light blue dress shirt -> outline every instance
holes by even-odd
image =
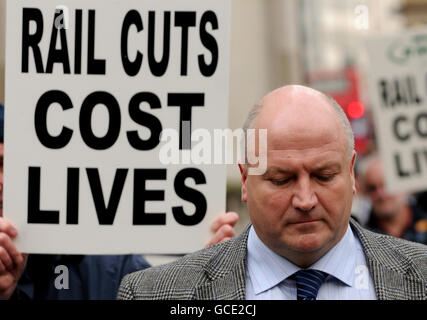
[[[369,272],[363,250],[359,240],[348,225],[345,236],[319,260],[309,268],[325,272],[329,275],[319,290],[317,300],[376,300],[376,295],[372,277]],[[260,240],[252,225],[248,235],[246,277],[246,300],[296,300],[297,292],[295,280],[288,278],[301,269],[269,248]]]

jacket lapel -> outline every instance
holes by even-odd
[[[209,263],[205,267],[205,274],[209,280],[195,288],[194,298],[202,300],[205,299],[213,300],[220,299],[225,299],[232,300],[237,299],[241,300],[245,299],[246,256],[247,242],[249,227],[245,232],[229,241],[229,245],[225,247],[210,259]]]
[[[425,284],[419,279],[397,272],[377,263],[375,260],[367,259],[369,268],[374,282],[376,294],[379,300],[424,300],[426,297],[425,288]]]
[[[374,284],[377,297],[380,300],[393,300],[397,299],[402,300],[408,299],[413,300],[426,299],[426,291],[425,284],[418,270],[414,268],[409,258],[402,252],[397,250],[391,241],[392,237],[386,240],[387,236],[377,234],[364,229],[352,219],[350,223],[352,227],[356,232],[364,250],[366,259]]]
[[[198,286],[196,289],[194,298],[202,300],[245,300],[245,271],[244,266],[239,266],[239,268],[236,268],[235,272],[231,272],[224,276],[202,285]]]

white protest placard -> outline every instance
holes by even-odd
[[[209,227],[215,216],[225,211],[226,179],[225,165],[191,161],[189,155],[197,143],[190,138],[194,130],[205,129],[207,133],[227,127],[230,18],[230,1],[224,0],[8,0],[7,5],[6,64],[4,214],[20,231],[15,243],[21,252],[36,253],[95,254],[144,253],[186,253],[202,248],[210,236]],[[179,162],[168,161],[178,156]]]
[[[427,28],[390,35],[378,35],[369,38],[366,43],[369,59],[369,68],[366,74],[369,85],[369,102],[373,110],[377,140],[380,153],[385,169],[385,180],[387,189],[392,192],[397,191],[408,191],[413,192],[427,189],[427,34]]]

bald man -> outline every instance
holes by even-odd
[[[223,243],[187,256],[176,262],[134,273],[124,278],[119,289],[118,299],[292,299],[304,300],[327,299],[426,299],[427,275],[427,247],[365,230],[349,217],[355,191],[354,166],[355,159],[354,138],[350,125],[340,106],[334,101],[320,92],[301,86],[285,86],[266,95],[250,112],[244,126],[245,131],[267,129],[266,160],[266,171],[259,175],[249,174],[252,165],[239,164],[242,178],[242,201],[246,202],[252,224],[244,233]]]

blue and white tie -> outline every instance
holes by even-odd
[[[317,295],[320,287],[327,277],[328,275],[322,271],[311,269],[301,270],[295,273],[292,277],[296,280],[297,292],[297,300],[316,300]]]

